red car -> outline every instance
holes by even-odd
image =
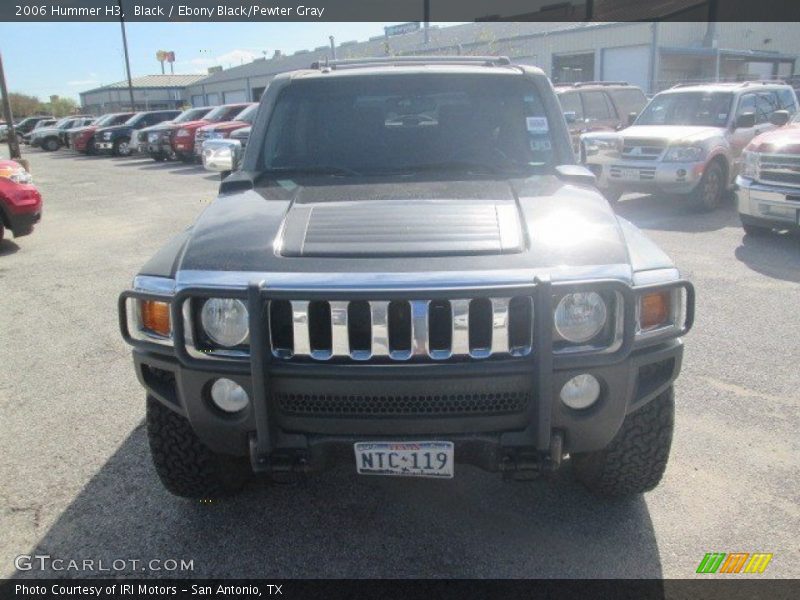
[[[134,113],[111,113],[99,117],[90,125],[75,129],[70,131],[69,147],[81,153],[90,155],[95,154],[94,141],[94,134],[98,128],[108,127],[125,123]]]
[[[176,127],[176,131],[171,137],[172,148],[176,157],[186,162],[190,162],[195,160],[194,149],[195,132],[201,127],[214,123],[219,123],[233,120],[245,109],[251,105],[250,103],[235,104],[223,105],[215,108],[205,115],[203,119],[191,122],[183,123]]]
[[[31,176],[20,164],[14,161],[0,159],[0,242],[4,237],[6,228],[10,230],[16,238],[32,233],[34,224],[40,220],[42,211],[42,199],[38,190],[31,182]]]

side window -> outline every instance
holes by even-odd
[[[576,92],[569,92],[558,95],[559,100],[561,104],[563,112],[575,112],[577,121],[584,119],[583,108],[580,97],[580,95]]]
[[[739,104],[737,110],[737,117],[745,113],[750,112],[756,113],[756,107],[755,94],[745,94],[740,97]]]
[[[785,89],[780,89],[776,92],[779,109],[786,110],[791,114],[795,113],[797,109],[795,98],[792,90],[784,88]]]
[[[587,120],[605,120],[613,118],[609,108],[609,104],[604,92],[581,92],[584,106],[585,116]]]
[[[756,123],[764,123],[768,122],[770,117],[775,110],[777,110],[776,97],[771,93],[767,92],[757,94],[756,100]]]

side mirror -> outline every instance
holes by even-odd
[[[559,179],[566,183],[579,185],[596,187],[597,183],[597,178],[590,170],[583,166],[577,165],[568,165],[560,165],[555,168],[556,174]]]
[[[735,126],[737,129],[742,128],[750,128],[755,126],[756,122],[755,113],[753,112],[745,112],[737,117]]]
[[[237,140],[215,139],[204,141],[202,147],[202,157],[203,165],[206,170],[221,172],[229,172],[237,170],[240,166],[243,153],[241,142]]]
[[[628,115],[628,125],[633,125],[638,116],[638,112],[630,112]]]
[[[572,124],[576,122],[577,120],[577,113],[574,111],[567,111],[563,113],[566,121],[568,124]]]
[[[779,110],[771,113],[769,120],[771,124],[781,127],[785,125],[789,122],[790,118],[790,113],[786,110]]]

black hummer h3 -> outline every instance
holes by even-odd
[[[156,469],[164,485],[176,495],[203,497],[236,492],[253,472],[288,478],[325,467],[338,457],[353,461],[358,473],[449,478],[459,471],[454,463],[469,463],[519,479],[555,469],[568,457],[578,478],[593,491],[607,495],[638,494],[657,485],[666,467],[673,429],[673,384],[681,368],[682,337],[692,325],[694,294],[667,256],[630,223],[618,217],[595,188],[593,174],[575,165],[568,130],[551,84],[541,70],[494,57],[414,57],[332,62],[275,77],[265,94],[240,162],[236,142],[227,142],[229,176],[221,183],[220,195],[189,229],[175,237],[144,266],[120,300],[121,334],[132,345],[136,374],[147,391],[147,432]]]

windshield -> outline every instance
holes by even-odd
[[[92,124],[93,126],[102,127],[112,126],[126,122],[131,115],[125,114],[109,114],[100,118],[93,123]]]
[[[203,119],[204,116],[212,109],[203,107],[201,108],[194,108],[186,110],[176,117],[172,122],[175,123],[181,123]]]
[[[671,92],[657,95],[648,105],[636,121],[634,125],[677,125],[723,127],[727,124],[732,104],[733,94],[726,92]]]
[[[554,158],[549,121],[536,88],[526,79],[502,75],[414,75],[297,81],[283,91],[272,114],[265,140],[264,167],[268,170],[356,175],[374,173],[407,173],[423,171],[526,172],[554,165]]]
[[[213,109],[203,118],[211,122],[221,122],[233,120],[246,106],[244,105],[224,105]]]
[[[136,113],[131,116],[128,120],[123,123],[126,125],[135,126],[147,113],[143,112],[139,112],[141,113]]]
[[[246,122],[252,124],[255,118],[258,108],[258,103],[253,105],[249,106],[236,116],[235,120],[240,121]]]

